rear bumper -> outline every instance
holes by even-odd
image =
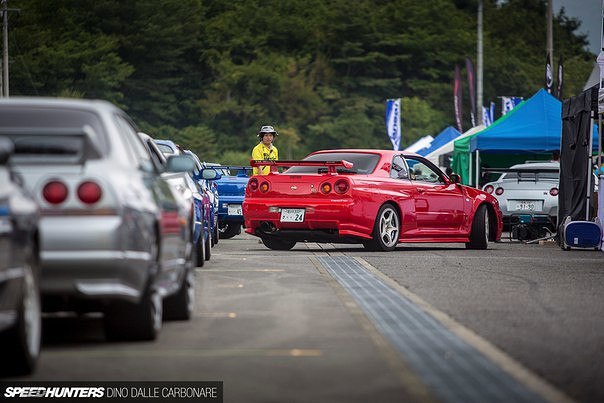
[[[279,236],[298,241],[308,240],[313,241],[349,242],[355,239],[359,241],[370,239],[373,226],[373,214],[363,214],[358,204],[351,200],[346,200],[328,201],[321,203],[303,203],[289,199],[258,202],[246,200],[243,207],[245,222],[246,232],[258,236]],[[305,208],[304,222],[280,222],[281,213],[277,211],[269,211],[269,207],[278,208]]]
[[[41,269],[40,291],[43,296],[57,296],[90,299],[124,300],[136,302],[140,299],[154,267],[154,263],[148,246],[150,235],[135,224],[124,223],[120,216],[86,217],[67,216],[57,217],[43,217],[40,221],[41,247],[40,257]]]

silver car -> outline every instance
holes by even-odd
[[[536,162],[514,165],[510,168],[511,172],[504,172],[497,181],[487,183],[483,186],[482,190],[496,197],[503,215],[504,225],[513,223],[517,217],[524,215],[542,216],[553,229],[557,219],[558,204],[559,162]]]
[[[174,317],[187,317],[191,310],[189,283],[185,280],[192,269],[190,233],[187,229],[187,217],[182,217],[170,186],[164,181],[137,133],[136,126],[122,110],[105,101],[38,98],[12,98],[0,101],[0,133],[12,139],[15,145],[13,160],[17,172],[41,208],[40,233],[41,282],[40,286],[44,311],[71,310],[82,312],[99,311],[104,313],[106,336],[111,339],[154,339],[161,327],[164,299]],[[183,171],[193,169],[189,158],[176,156],[168,160],[168,170]]]
[[[13,147],[12,143],[9,139],[0,137],[0,358],[0,376],[30,374],[35,368],[40,349],[41,331],[41,317],[39,291],[39,268],[38,263],[39,251],[38,226],[39,214],[38,207],[32,198],[21,186],[18,179],[14,177],[9,162]]]

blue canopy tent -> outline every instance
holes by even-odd
[[[448,126],[435,137],[432,141],[428,147],[425,147],[417,151],[418,155],[425,156],[460,136],[461,134],[458,130],[451,126]]]
[[[490,126],[470,139],[470,152],[479,151],[483,153],[519,153],[526,152],[530,153],[549,152],[560,149],[562,128],[561,107],[561,102],[542,88],[536,94],[513,110],[513,115],[500,124]],[[594,136],[594,149],[597,150],[597,136]]]
[[[549,160],[554,150],[560,150],[562,129],[561,102],[542,88],[530,98],[517,106],[490,126],[473,136],[456,141],[453,157],[454,162],[453,170],[461,175],[463,184],[476,184],[477,169],[471,169],[475,165],[477,150],[480,155],[480,165],[495,168],[506,168],[516,163],[520,163],[526,160]],[[597,135],[594,135],[594,149],[597,150]],[[593,132],[597,134],[595,127]]]

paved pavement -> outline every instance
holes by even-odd
[[[223,240],[213,249],[211,261],[197,271],[197,304],[194,318],[187,322],[166,322],[157,341],[141,343],[106,343],[99,316],[46,318],[44,324],[44,346],[38,372],[23,380],[140,381],[224,381],[224,402],[344,402],[517,401],[492,399],[480,385],[458,387],[459,391],[470,389],[474,399],[461,399],[459,394],[438,393],[438,387],[448,388],[446,375],[438,385],[426,378],[426,368],[418,367],[376,323],[354,290],[343,286],[331,270],[324,257],[342,258],[359,264],[371,276],[435,320],[438,334],[449,332],[518,382],[525,401],[569,401],[569,396],[581,401],[604,401],[603,341],[604,283],[600,280],[604,267],[601,252],[564,251],[549,245],[494,244],[489,251],[468,251],[458,245],[404,245],[389,253],[371,253],[356,245],[300,244],[292,251],[270,251],[246,233],[228,240]],[[444,362],[455,357],[446,349],[435,351],[435,357]]]

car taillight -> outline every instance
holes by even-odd
[[[495,191],[495,194],[498,195],[502,195],[504,193],[504,189],[502,187],[498,187]]]
[[[559,192],[558,188],[554,187],[550,189],[549,194],[552,196],[556,196],[560,193]]]
[[[67,186],[63,183],[59,181],[51,181],[46,184],[43,189],[42,193],[44,198],[48,203],[55,204],[59,204],[65,201],[68,195],[68,190]]]
[[[265,181],[260,184],[259,188],[262,193],[264,193],[268,192],[269,188],[269,186],[268,182]]]
[[[334,187],[335,191],[339,194],[343,194],[347,192],[350,186],[348,181],[344,179],[340,179],[335,182]]]
[[[250,179],[248,183],[248,186],[251,191],[255,191],[258,189],[259,185],[258,180],[254,178],[255,179]]]
[[[493,193],[494,189],[495,188],[491,185],[486,185],[488,186],[485,186],[483,190],[488,193],[491,194]]]
[[[78,198],[84,203],[89,204],[93,204],[97,202],[101,199],[102,195],[102,191],[100,187],[97,183],[91,181],[87,181],[81,183],[78,187],[77,192]]]
[[[328,182],[326,182],[321,185],[321,189],[322,193],[327,194],[332,190],[332,185]]]

